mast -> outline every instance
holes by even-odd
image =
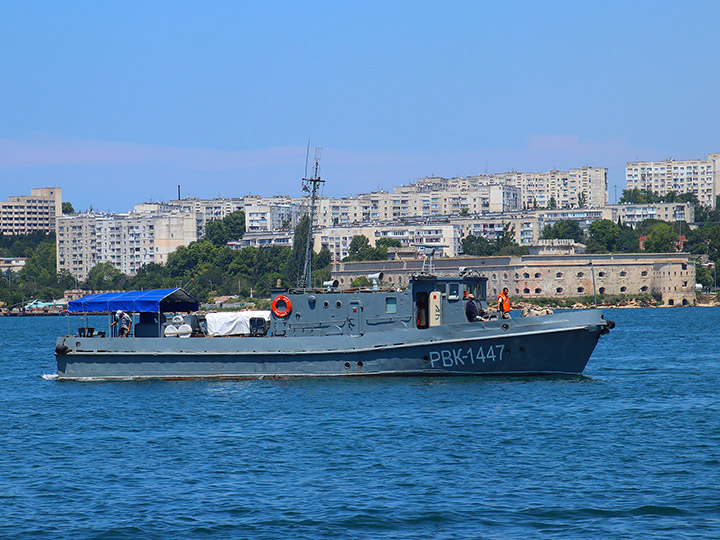
[[[312,178],[302,178],[303,191],[309,193],[310,197],[310,206],[308,228],[303,270],[297,284],[298,289],[304,289],[312,287],[311,275],[312,271],[312,255],[313,235],[312,231],[314,222],[315,203],[319,186],[325,182],[319,177],[319,164],[322,154],[322,147],[316,147],[314,156],[315,162],[314,170]]]

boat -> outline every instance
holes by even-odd
[[[427,249],[423,270],[410,277],[407,288],[383,287],[383,273],[370,274],[368,287],[341,289],[335,279],[324,283],[322,288],[310,287],[312,226],[308,234],[304,270],[295,288],[272,290],[270,312],[198,315],[199,302],[182,288],[93,295],[69,302],[68,313],[107,313],[111,319],[117,310],[136,314],[130,337],[117,337],[115,327],[99,332],[85,326],[72,335],[57,338],[56,351],[58,380],[99,379],[250,379],[322,376],[459,375],[581,375],[600,337],[615,327],[599,309],[561,312],[532,317],[503,318],[492,313],[483,320],[468,321],[464,306],[472,294],[482,311],[487,312],[487,279],[472,269],[460,268],[450,276],[435,273],[432,263],[433,248]],[[317,173],[309,181],[311,223],[319,180]]]

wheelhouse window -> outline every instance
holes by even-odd
[[[452,283],[449,285],[449,289],[448,300],[458,300],[460,297],[459,288],[459,284],[457,283]]]
[[[393,314],[397,313],[397,298],[395,297],[386,297],[386,313],[389,314]]]

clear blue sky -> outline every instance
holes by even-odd
[[[321,175],[327,179],[325,195],[339,196],[396,186],[430,174],[450,176],[514,170],[539,171],[588,165],[609,168],[611,185],[624,186],[624,163],[635,159],[699,158],[720,150],[720,31],[720,2],[267,2],[146,2],[7,2],[0,3],[0,200],[36,187],[58,185],[77,209],[126,211],[136,202],[174,198],[181,183],[183,196],[299,195],[307,141],[324,148]]]

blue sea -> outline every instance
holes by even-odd
[[[617,321],[617,328],[601,340],[582,378],[413,378],[319,379],[210,382],[60,382],[54,379],[54,338],[68,330],[66,318],[0,318],[0,537],[16,539],[522,539],[535,538],[600,539],[720,539],[720,308],[606,310],[606,317]]]

